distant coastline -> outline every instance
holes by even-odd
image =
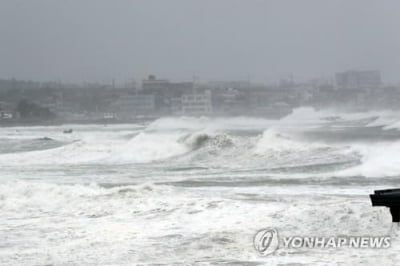
[[[52,126],[71,125],[75,124],[76,125],[85,125],[92,124],[99,125],[106,124],[104,125],[111,124],[123,124],[140,123],[144,123],[158,119],[160,117],[144,117],[146,118],[124,119],[123,120],[117,119],[83,119],[79,120],[73,119],[56,119],[43,121],[43,120],[26,119],[10,120],[0,120],[0,127],[24,127],[45,126]]]

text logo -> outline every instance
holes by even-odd
[[[267,229],[263,229],[257,232],[254,238],[254,246],[257,251],[263,256],[265,256],[271,254],[277,250],[279,246],[279,240],[278,233],[276,229],[268,228]]]

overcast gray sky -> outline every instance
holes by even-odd
[[[14,77],[20,79],[78,81],[109,81],[114,77],[119,81],[133,79],[139,80],[151,72],[163,78],[190,80],[194,74],[204,80],[251,79],[255,81],[274,81],[293,73],[294,77],[302,80],[318,76],[328,76],[337,71],[351,69],[380,69],[385,80],[391,82],[400,81],[400,1],[396,0],[159,0],[24,0],[0,0],[0,78]]]

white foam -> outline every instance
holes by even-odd
[[[179,139],[182,137],[182,133],[177,132],[173,133],[146,133],[142,132],[125,144],[114,151],[108,161],[115,162],[125,162],[142,163],[165,159],[186,153],[191,149],[183,143],[179,143]]]
[[[230,130],[241,129],[245,130],[252,129],[264,129],[269,127],[269,126],[277,123],[277,120],[271,120],[259,118],[249,117],[236,117],[216,118],[202,117],[198,118],[194,117],[171,117],[167,118],[161,118],[155,121],[148,126],[147,130],[175,130],[184,129],[194,131],[207,131],[224,130],[222,129]]]
[[[292,138],[281,133],[274,128],[272,128],[265,131],[259,140],[256,144],[254,151],[254,153],[259,155],[263,154],[268,151],[269,152],[276,152],[285,151],[292,152],[309,150],[313,148],[322,147],[322,144],[315,144],[307,142],[301,141],[297,141]]]
[[[361,160],[361,165],[345,170],[341,171],[336,174],[339,176],[354,176],[377,177],[381,177],[396,176],[400,175],[400,141],[395,141],[397,142],[385,143],[352,144],[352,149],[362,155]]]
[[[331,250],[309,249],[294,251],[281,248],[276,253],[262,259],[253,248],[253,237],[257,231],[266,227],[276,228],[281,236],[301,236],[380,235],[385,234],[390,223],[388,210],[380,209],[372,209],[363,196],[352,197],[337,195],[311,194],[309,190],[304,190],[304,194],[280,194],[272,190],[268,194],[264,193],[260,195],[242,194],[239,188],[233,188],[222,193],[206,190],[187,190],[147,184],[106,189],[96,186],[62,185],[22,182],[8,182],[0,184],[0,209],[4,218],[0,220],[0,224],[5,232],[0,260],[4,265],[23,264],[95,264],[99,265],[134,264],[190,264],[196,262],[205,262],[202,264],[243,264],[247,262],[271,264],[303,262],[315,265],[339,264],[344,261],[353,265],[379,257],[381,261],[388,262],[398,253],[398,247],[382,250],[365,250],[341,249],[334,252]],[[292,190],[303,191],[295,185]]]
[[[134,128],[132,131],[95,130],[91,129],[81,130],[77,130],[70,134],[63,134],[61,129],[63,128],[59,126],[57,130],[48,131],[47,128],[43,128],[35,134],[38,136],[47,136],[53,139],[65,141],[65,145],[55,148],[46,150],[23,152],[8,154],[0,154],[0,165],[25,165],[40,164],[44,165],[55,164],[68,164],[92,162],[108,158],[116,148],[124,144],[127,141],[122,137],[129,132],[135,132]],[[25,130],[17,132],[19,137],[32,136],[32,131],[26,128]]]

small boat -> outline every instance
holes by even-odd
[[[73,130],[71,129],[67,129],[62,132],[65,134],[69,134],[73,132]]]

